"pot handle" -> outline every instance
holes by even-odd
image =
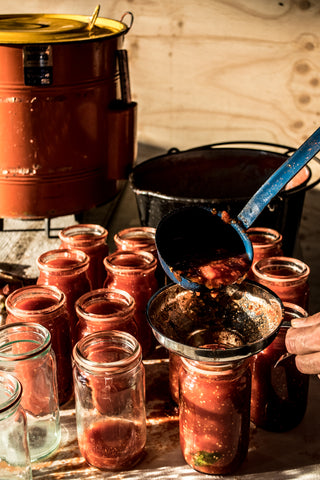
[[[125,33],[126,35],[129,32],[132,27],[134,20],[134,16],[132,12],[128,11],[126,11],[122,16],[120,20],[122,22],[120,23],[125,23],[125,25],[127,25],[128,28]],[[130,21],[129,24],[127,24],[124,22],[124,20],[127,15],[130,17]]]

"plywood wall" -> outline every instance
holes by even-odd
[[[126,38],[125,45],[129,52],[133,96],[139,105],[138,137],[141,142],[166,148],[174,146],[184,148],[222,141],[237,140],[251,140],[266,141],[297,146],[320,124],[320,1],[314,0],[101,0],[101,16],[119,19],[125,11],[132,11],[135,18],[133,26]],[[90,15],[96,5],[95,1],[50,0],[44,1],[27,0],[23,3],[19,0],[0,0],[0,13],[39,12],[72,13]]]

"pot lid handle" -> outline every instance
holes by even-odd
[[[88,29],[90,32],[93,28],[96,22],[97,18],[99,14],[100,9],[100,5],[98,4],[95,9],[92,15],[88,24]]]

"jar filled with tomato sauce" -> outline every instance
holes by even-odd
[[[155,237],[156,229],[152,227],[138,226],[124,229],[120,231],[114,235],[114,242],[118,250],[127,251],[145,251],[149,252],[153,254],[157,260],[157,266],[155,271],[155,275],[157,279],[159,287],[164,285],[166,282],[165,274],[158,259],[158,254],[155,241]]]
[[[283,255],[282,246],[282,235],[277,231],[273,229],[265,227],[251,227],[246,232],[252,244],[253,250],[253,262],[257,262],[263,258],[278,256]]]
[[[150,252],[140,251],[117,251],[105,258],[104,263],[107,275],[104,285],[105,288],[123,290],[127,292],[134,298],[136,306],[135,315],[135,319],[138,330],[138,340],[142,348],[143,356],[145,357],[154,349],[154,340],[152,330],[148,323],[146,313],[146,307],[148,302],[151,297],[158,289],[159,285],[155,275],[155,271],[157,266],[157,260]]]
[[[197,471],[208,474],[228,474],[234,472],[242,463],[246,457],[248,449],[250,425],[250,408],[251,374],[248,360],[225,363],[210,363],[190,360],[182,357],[179,378],[180,387],[179,418],[180,443],[183,455],[187,463]]]
[[[95,332],[105,330],[116,330],[125,331],[137,338],[137,326],[134,319],[135,307],[135,302],[132,296],[127,292],[120,290],[103,288],[89,292],[80,297],[75,303],[75,307],[78,318],[76,329],[77,333],[77,338],[79,341],[82,337]]]
[[[50,332],[40,324],[19,322],[10,324],[0,327],[0,370],[5,370],[18,378],[22,385],[22,391],[21,404],[27,416],[27,430],[31,461],[36,461],[46,457],[56,450],[60,442],[61,434],[55,356],[52,349]]]
[[[71,397],[73,393],[71,354],[72,353],[70,336],[69,317],[66,305],[66,295],[56,287],[52,286],[33,285],[20,288],[10,294],[6,300],[7,324],[18,322],[36,323],[42,325],[50,332],[52,347],[55,354],[57,369],[57,376],[59,399],[60,405],[66,403]]]
[[[171,397],[176,404],[179,404],[179,372],[181,364],[181,358],[179,354],[169,351],[169,388]]]
[[[80,250],[87,254],[89,258],[89,265],[87,273],[90,281],[92,289],[102,288],[106,275],[103,260],[109,253],[109,249],[106,242],[108,234],[108,231],[102,226],[94,224],[80,224],[67,227],[59,231],[59,237],[61,241],[61,248],[76,249]]]
[[[77,317],[74,306],[77,299],[85,293],[91,290],[91,284],[88,277],[89,258],[87,254],[79,250],[59,249],[55,249],[44,253],[37,258],[37,265],[40,273],[37,282],[38,285],[52,285],[57,287],[66,295],[66,304],[69,315],[71,339],[72,345],[74,345],[76,338],[75,326],[77,322]]]
[[[155,242],[155,236],[156,228],[150,227],[138,226],[124,229],[118,232],[114,236],[114,240],[117,250],[128,251],[126,250],[133,251],[140,250],[147,251],[151,253],[155,256],[157,255],[157,250]]]
[[[297,426],[303,420],[307,405],[309,381],[309,376],[300,372],[295,365],[295,358],[291,355],[280,360],[286,353],[285,338],[287,330],[290,327],[292,319],[302,318],[307,316],[307,312],[300,306],[284,302],[284,319],[276,337],[270,345],[251,359],[252,379],[251,410],[251,419],[255,425],[269,431],[280,432],[287,431]]]
[[[292,303],[298,305],[307,310],[308,310],[310,291],[309,283],[310,267],[300,260],[289,257],[280,256],[261,259],[252,266],[252,271],[255,279],[258,283],[267,287],[279,296],[282,301]]]
[[[141,348],[137,340],[131,334],[114,330],[94,333],[82,338],[73,349],[77,432],[80,451],[87,463],[101,470],[125,470],[129,469],[139,462],[142,457],[146,441],[145,381],[145,374],[142,358]]]

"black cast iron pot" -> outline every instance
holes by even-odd
[[[265,181],[296,149],[287,146],[258,142],[227,142],[203,146],[183,151],[173,148],[166,154],[149,159],[135,166],[130,175],[130,184],[136,198],[141,224],[145,226],[156,227],[163,216],[173,209],[195,204],[200,204],[229,212],[234,219],[251,197]],[[283,235],[283,253],[289,256],[293,254],[301,219],[306,190],[315,186],[320,180],[320,160],[314,157],[298,174],[265,208],[253,225],[273,228]]]

